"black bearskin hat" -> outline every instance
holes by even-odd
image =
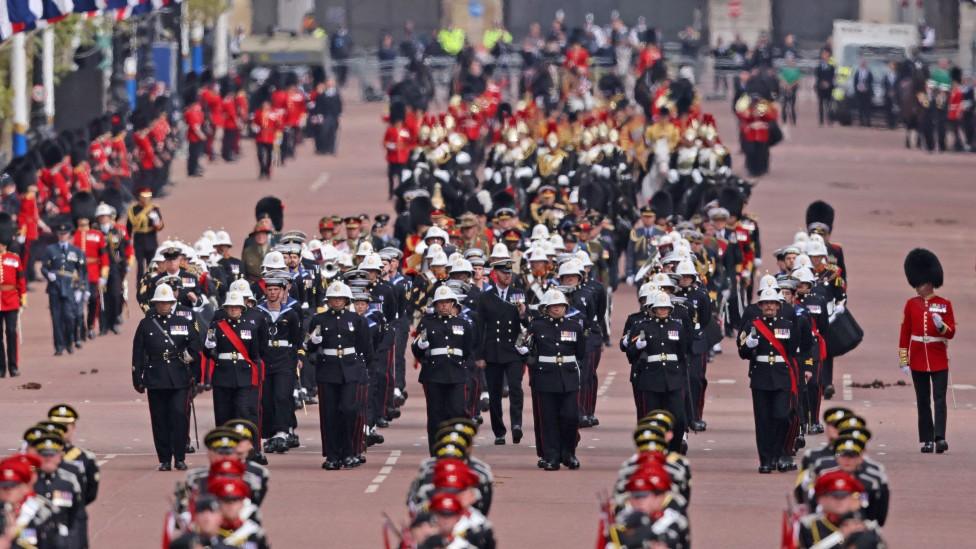
[[[273,196],[266,196],[257,202],[255,208],[255,217],[258,221],[264,217],[269,217],[276,231],[281,231],[283,226],[284,205],[281,200]]]
[[[428,226],[432,225],[431,214],[433,207],[429,196],[418,196],[410,200],[408,208],[412,229],[415,233],[421,225]]]
[[[724,208],[733,216],[741,219],[743,207],[743,199],[739,190],[733,187],[725,187],[720,191],[719,198],[719,205]]]
[[[64,153],[57,141],[52,139],[48,139],[41,143],[40,148],[40,154],[43,160],[45,167],[52,168],[64,159]]]
[[[8,247],[12,244],[14,237],[17,233],[18,229],[17,224],[13,219],[9,213],[4,212],[0,212],[0,243]]]
[[[394,124],[398,122],[403,122],[405,118],[406,112],[406,105],[401,101],[395,101],[390,104],[389,120],[390,124]]]
[[[501,191],[492,195],[491,199],[494,212],[497,215],[498,210],[505,208],[514,209],[516,208],[514,197],[507,192]]]
[[[90,220],[94,220],[97,201],[92,193],[85,191],[81,191],[72,195],[70,203],[72,218],[76,225],[79,219],[84,218]]]
[[[808,227],[813,223],[821,223],[827,225],[832,231],[834,222],[835,212],[832,206],[821,200],[813,201],[807,208],[806,213],[806,224]]]
[[[943,286],[943,270],[940,262],[937,256],[932,252],[923,248],[915,248],[908,253],[904,262],[904,270],[908,283],[914,288],[926,283],[931,283],[935,289]]]
[[[659,190],[652,195],[649,204],[657,217],[665,219],[669,218],[673,213],[674,208],[671,194],[664,190]]]

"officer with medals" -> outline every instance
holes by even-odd
[[[228,292],[222,307],[224,315],[214,317],[207,331],[204,346],[212,362],[206,377],[206,384],[212,387],[215,423],[222,424],[233,418],[243,418],[255,423],[259,422],[259,394],[263,379],[261,348],[263,335],[257,332],[262,326],[245,318],[246,303],[242,294],[233,290]]]
[[[299,303],[288,294],[290,274],[283,271],[270,271],[263,276],[265,299],[257,305],[256,310],[264,314],[267,331],[267,346],[262,354],[264,362],[264,383],[262,387],[262,430],[268,440],[264,447],[265,451],[271,453],[286,453],[289,448],[297,446],[295,409],[292,395],[296,382],[299,359],[305,355],[302,346],[304,334]]]
[[[68,404],[59,404],[52,407],[48,413],[49,421],[63,425],[66,431],[61,435],[64,442],[64,450],[63,461],[75,465],[83,474],[82,492],[83,503],[85,507],[93,503],[98,495],[100,479],[100,468],[93,452],[74,445],[72,441],[76,433],[79,416],[76,410]],[[78,535],[84,542],[80,547],[84,549],[88,548],[88,515],[86,511],[78,515],[77,527]]]
[[[804,267],[793,271],[791,277],[796,280],[795,307],[806,309],[814,342],[812,351],[804,362],[803,369],[805,380],[805,389],[806,433],[819,434],[824,432],[824,425],[818,421],[823,395],[824,386],[822,376],[822,365],[827,356],[826,345],[827,330],[829,330],[829,317],[827,304],[820,295],[811,291],[816,283],[816,278],[809,268]]]
[[[712,303],[708,294],[700,284],[698,272],[690,259],[684,259],[677,264],[674,274],[678,277],[678,287],[675,291],[675,295],[683,299],[690,315],[692,339],[690,343],[690,352],[688,356],[688,380],[689,392],[687,400],[688,404],[687,408],[691,413],[687,418],[689,427],[696,432],[704,431],[707,425],[702,416],[705,402],[705,393],[708,383],[706,376],[706,370],[708,346],[705,331],[712,320]]]
[[[75,475],[61,467],[63,458],[64,442],[60,435],[52,432],[36,438],[30,442],[31,448],[40,459],[40,464],[36,469],[37,478],[34,484],[34,492],[52,502],[55,510],[54,520],[58,523],[58,528],[67,540],[66,546],[73,548],[83,546],[82,542],[87,542],[87,532],[79,531],[78,516],[85,512],[81,485]]]
[[[366,445],[370,446],[384,443],[384,437],[378,433],[376,428],[379,417],[385,412],[385,404],[387,393],[387,364],[392,343],[392,333],[381,310],[371,306],[372,297],[365,286],[367,279],[359,279],[355,281],[350,280],[350,284],[356,283],[353,289],[352,305],[356,313],[367,320],[371,344],[374,350],[368,369],[367,406],[359,411],[366,416],[359,421],[366,427]]]
[[[466,320],[457,316],[455,310],[458,299],[453,290],[446,285],[440,285],[434,292],[432,298],[433,312],[424,316],[417,327],[417,336],[412,345],[413,354],[421,365],[419,380],[424,387],[427,410],[427,423],[428,441],[432,454],[438,425],[451,418],[465,416],[465,399],[464,390],[469,376],[464,363],[476,350],[477,334]]]
[[[358,467],[361,463],[355,451],[360,448],[363,432],[361,428],[357,430],[357,421],[360,417],[360,409],[367,403],[364,388],[368,381],[367,368],[373,353],[367,320],[348,309],[352,299],[352,293],[348,285],[338,280],[329,285],[325,296],[328,310],[313,317],[306,342],[307,350],[315,365],[319,396],[321,400],[319,408],[324,461],[322,467],[327,470]]]
[[[66,218],[61,218],[52,224],[57,236],[57,242],[47,246],[42,266],[42,273],[48,280],[47,288],[53,328],[53,338],[55,349],[55,356],[61,356],[65,350],[71,354],[76,346],[80,348],[81,342],[76,340],[77,335],[75,330],[79,311],[78,306],[87,274],[84,252],[71,243],[71,222]]]
[[[18,527],[12,529],[13,534],[12,547],[32,547],[38,549],[62,549],[67,543],[66,535],[59,527],[59,523],[56,517],[56,509],[50,500],[36,492],[34,486],[35,474],[32,468],[41,466],[40,460],[35,456],[29,456],[22,454],[15,454],[0,461],[0,502]]]
[[[578,469],[581,465],[575,454],[578,441],[579,417],[580,366],[586,357],[586,340],[581,320],[565,318],[570,305],[564,293],[552,288],[546,294],[540,308],[542,315],[531,322],[522,343],[515,349],[527,359],[535,409],[537,438],[542,444],[539,467],[549,471],[557,471],[561,464],[571,469]]]
[[[151,300],[153,308],[139,324],[133,339],[132,366],[132,380],[134,389],[141,393],[148,391],[148,397],[154,442],[160,471],[169,471],[175,462],[176,470],[186,470],[185,452],[189,426],[187,411],[191,387],[205,378],[198,355],[200,340],[196,323],[175,314],[176,296],[168,284],[159,284]]]
[[[749,361],[750,388],[752,392],[757,446],[760,461],[759,472],[765,474],[770,473],[775,469],[785,472],[791,469],[791,459],[787,456],[786,443],[792,397],[796,396],[797,384],[793,364],[798,346],[798,335],[792,319],[780,316],[782,296],[776,288],[767,288],[761,292],[758,300],[761,316],[742,326],[738,339],[740,357]]]

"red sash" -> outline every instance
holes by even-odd
[[[791,387],[791,393],[795,395],[798,394],[797,381],[793,368],[793,362],[783,346],[765,324],[758,318],[753,320],[753,325],[757,330],[770,344],[785,361],[787,367],[790,375]]]
[[[819,357],[820,361],[824,361],[827,356],[827,350],[825,338],[820,333],[815,320],[811,315],[812,332],[818,339],[819,353]]]
[[[237,334],[229,325],[226,320],[222,320],[217,323],[218,327],[235,349],[235,350],[249,365],[251,369],[251,384],[256,387],[259,385],[259,377],[260,373],[258,367],[250,357],[245,346]]]

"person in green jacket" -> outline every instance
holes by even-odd
[[[781,83],[782,118],[784,124],[788,124],[796,125],[796,106],[797,92],[802,74],[800,70],[797,66],[795,57],[791,55],[787,56],[786,63],[780,70],[779,76]]]
[[[438,42],[442,49],[449,55],[455,56],[463,49],[465,42],[465,34],[464,30],[456,26],[452,26],[454,27],[441,29],[437,35]]]
[[[483,45],[486,51],[494,53],[495,46],[499,46],[502,48],[506,48],[511,45],[513,38],[511,34],[506,30],[500,21],[496,21],[493,26],[485,31],[483,37]]]

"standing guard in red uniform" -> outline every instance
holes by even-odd
[[[237,100],[237,96],[230,85],[226,89],[222,90],[223,100],[222,99],[223,119],[223,138],[221,146],[221,155],[225,162],[230,162],[235,160],[238,153],[236,149],[238,145],[240,137],[242,121],[238,107]]]
[[[202,104],[198,99],[196,90],[191,88],[185,92],[184,99],[185,110],[184,115],[188,145],[187,168],[187,176],[192,177],[199,177],[203,175],[203,171],[200,165],[200,159],[205,150],[210,137],[205,130],[205,115]]]
[[[275,145],[279,142],[282,125],[281,113],[272,107],[270,101],[264,101],[261,106],[254,114],[253,128],[257,150],[260,171],[259,178],[270,178],[272,161]]]
[[[79,325],[84,317],[86,321],[79,331],[79,340],[94,339],[95,335],[94,328],[95,321],[100,315],[102,307],[101,303],[109,272],[109,258],[105,235],[99,230],[90,225],[95,218],[96,200],[92,194],[87,192],[78,192],[72,198],[72,213],[77,229],[73,236],[72,244],[83,251],[87,268],[87,315],[82,308],[77,317]]]
[[[943,285],[943,269],[937,256],[927,249],[917,248],[909,252],[904,263],[906,278],[918,295],[908,300],[905,304],[899,342],[899,365],[904,372],[911,375],[916,392],[919,438],[922,453],[943,453],[949,449],[945,439],[947,415],[946,396],[949,380],[948,341],[956,335],[956,327],[952,305],[949,300],[935,294],[935,290]]]
[[[4,334],[0,339],[0,378],[5,377],[8,371],[11,377],[19,376],[18,365],[19,350],[18,345],[18,316],[21,307],[26,304],[26,287],[25,262],[15,253],[8,251],[18,230],[10,214],[2,213],[0,219],[0,325]]]
[[[214,143],[218,129],[223,127],[223,119],[222,100],[217,88],[217,84],[208,70],[204,74],[201,78],[203,87],[200,91],[200,99],[207,118],[205,148],[208,158],[212,163],[216,158],[216,152]]]
[[[387,174],[388,180],[388,198],[392,199],[395,187],[399,185],[401,173],[409,159],[411,147],[411,134],[404,124],[405,112],[405,105],[401,102],[395,102],[390,105],[389,125],[384,136],[384,147],[386,151],[386,159],[388,166]]]

